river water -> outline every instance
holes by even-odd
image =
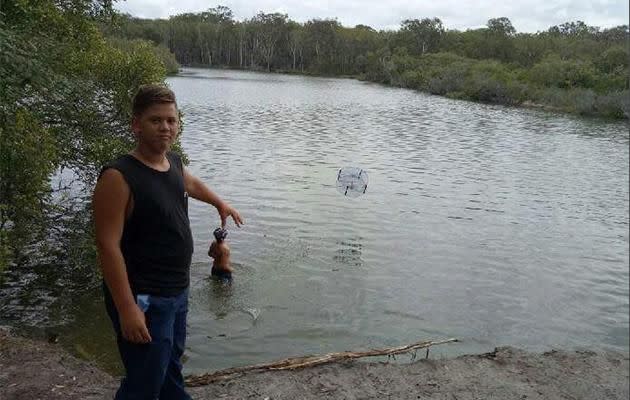
[[[190,160],[189,169],[239,210],[247,222],[241,229],[228,225],[235,279],[230,287],[208,280],[210,261],[206,253],[212,230],[219,224],[213,208],[191,200],[190,216],[195,242],[192,270],[186,373],[192,373],[274,360],[288,356],[403,345],[427,339],[459,338],[461,343],[442,347],[436,352],[446,355],[485,351],[504,344],[539,351],[553,348],[628,351],[629,331],[629,188],[629,124],[538,111],[477,104],[351,80],[211,70],[189,69],[167,81],[176,92],[185,123],[182,145]],[[117,358],[98,289],[75,295],[69,322],[61,327],[63,342],[80,354],[111,367]],[[359,167],[368,173],[370,182],[365,194],[353,199],[336,190],[337,172],[342,167]],[[20,306],[19,299],[5,304],[4,311]]]

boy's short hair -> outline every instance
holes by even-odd
[[[164,85],[160,84],[149,84],[140,86],[132,101],[132,113],[134,117],[141,115],[146,109],[155,104],[164,104],[173,103],[177,108],[176,98],[174,92]]]

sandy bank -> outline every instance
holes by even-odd
[[[466,356],[445,360],[424,360],[402,365],[379,363],[353,362],[332,364],[292,371],[255,373],[201,387],[189,388],[194,399],[447,399],[627,399],[629,395],[629,360],[627,354],[556,351],[540,354],[531,353],[512,348],[500,348],[492,353]],[[74,358],[57,345],[16,337],[0,329],[0,399],[112,399],[118,380],[84,361]]]

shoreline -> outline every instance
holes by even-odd
[[[312,77],[317,78],[347,79],[376,84],[391,88],[405,89],[431,96],[436,96],[448,99],[470,102],[476,104],[485,104],[525,110],[533,110],[554,113],[581,118],[599,120],[610,123],[630,121],[630,114],[620,118],[603,115],[596,113],[582,113],[569,110],[557,105],[549,105],[536,102],[530,99],[525,100],[518,104],[507,104],[496,102],[486,102],[474,100],[464,97],[433,94],[424,90],[403,86],[391,84],[364,79],[358,75],[340,75],[309,73],[305,71],[275,70],[268,71],[265,69],[241,68],[225,66],[180,65],[178,72],[167,77],[174,77],[181,76],[182,69],[186,68],[199,69],[230,71],[252,72],[266,74]]]
[[[339,362],[295,370],[249,373],[203,386],[187,388],[193,399],[337,399],[526,399],[627,399],[629,395],[629,354],[555,350],[540,354],[509,347],[501,347],[490,353],[460,356],[455,358],[419,360],[408,364],[393,364],[385,362]],[[16,336],[6,329],[0,329],[0,398],[9,400],[18,399],[112,399],[118,384],[118,379],[96,368],[93,363],[77,359],[58,345]]]

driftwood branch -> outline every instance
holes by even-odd
[[[425,341],[403,346],[381,349],[373,349],[368,351],[354,352],[349,351],[330,353],[323,355],[319,355],[288,358],[273,362],[247,366],[230,368],[200,375],[191,375],[187,376],[185,381],[188,386],[203,386],[218,381],[232,378],[247,372],[258,372],[278,370],[289,370],[314,366],[334,362],[373,356],[391,356],[408,352],[423,348],[427,348],[427,357],[429,347],[447,343],[457,342],[457,339],[452,338],[450,339],[435,341]]]

